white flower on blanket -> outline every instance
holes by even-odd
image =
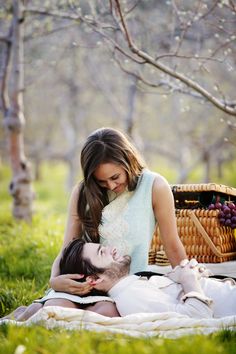
[[[99,227],[100,242],[105,245],[111,245],[118,248],[119,252],[126,254],[130,254],[131,250],[130,244],[127,240],[126,236],[128,235],[129,231],[129,224],[124,217],[129,207],[128,203],[133,192],[127,192],[129,191],[123,193],[111,202],[103,209],[102,218],[102,222]]]

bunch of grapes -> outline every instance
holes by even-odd
[[[219,220],[221,225],[228,226],[235,230],[236,226],[236,206],[233,202],[229,202],[224,204],[222,204],[218,201],[214,204],[210,204],[208,208],[210,210],[219,210],[219,215],[218,213]]]

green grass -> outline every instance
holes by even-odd
[[[170,353],[182,354],[186,353],[193,354],[205,353],[210,354],[235,353],[236,336],[235,333],[225,331],[221,333],[210,335],[206,337],[198,336],[189,336],[174,340],[157,338],[141,339],[132,338],[122,335],[112,335],[82,331],[69,331],[57,329],[52,331],[39,326],[28,328],[16,328],[13,326],[0,326],[0,352],[5,354],[12,353],[16,353],[16,349],[25,349],[24,353],[55,353],[59,354],[65,353],[108,354],[137,354],[135,353],[144,354],[172,354]]]
[[[0,317],[8,313],[20,305],[27,305],[34,299],[43,295],[48,286],[51,265],[62,243],[68,198],[68,194],[64,189],[66,172],[62,165],[49,166],[45,165],[42,171],[42,180],[34,184],[38,199],[35,202],[35,214],[30,224],[13,220],[11,216],[11,199],[7,191],[10,175],[9,169],[5,167],[0,167],[0,307]],[[213,354],[218,353],[235,353],[236,333],[225,330],[208,336],[201,336],[197,335],[184,337],[174,340],[157,338],[141,339],[132,338],[121,335],[102,334],[83,331],[49,330],[40,326],[22,327],[3,325],[0,329],[0,352],[5,354],[12,353],[84,353],[89,354],[106,353],[136,353],[147,354],[151,353],[166,354],[172,353],[179,354],[186,353],[190,354],[201,353]]]
[[[41,173],[41,179],[34,182],[34,186],[36,194],[35,209],[36,213],[40,212],[46,214],[65,214],[66,209],[69,196],[69,191],[66,191],[66,184],[65,182],[67,177],[66,170],[65,166],[61,164],[53,164],[42,164]]]
[[[26,305],[32,302],[33,299],[43,295],[48,286],[48,280],[52,263],[58,252],[62,243],[66,216],[66,210],[68,195],[64,188],[65,169],[61,166],[49,167],[44,165],[42,171],[43,178],[41,182],[35,182],[34,186],[37,197],[35,204],[35,212],[31,223],[27,223],[23,221],[15,221],[11,215],[11,197],[9,196],[7,187],[10,179],[10,174],[9,169],[5,167],[0,169],[0,198],[1,202],[0,225],[0,316],[2,316],[18,306],[22,304]],[[53,182],[49,175],[50,170],[54,177]]]

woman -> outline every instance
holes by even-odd
[[[181,260],[187,258],[184,248],[178,236],[175,216],[174,199],[170,188],[167,182],[161,175],[149,171],[133,145],[120,131],[109,128],[103,128],[95,131],[88,137],[82,149],[81,156],[81,163],[84,179],[73,191],[70,199],[67,225],[64,240],[61,251],[55,260],[52,267],[50,282],[51,287],[58,292],[64,292],[76,295],[85,295],[92,289],[88,283],[80,283],[75,280],[84,276],[79,274],[59,275],[59,265],[61,253],[71,240],[75,238],[81,238],[90,242],[99,242],[103,244],[112,244],[128,254],[132,257],[131,273],[145,270],[148,264],[148,253],[155,227],[156,220],[159,226],[161,238],[168,258],[173,267],[179,264]],[[104,302],[101,304],[97,303],[89,307],[88,309],[110,316],[117,315],[114,304]],[[46,305],[76,306],[73,302],[68,304],[66,299],[51,299]]]

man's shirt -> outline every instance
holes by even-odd
[[[204,278],[200,279],[201,286],[205,295],[193,292],[184,295],[182,287],[180,284],[174,282],[165,276],[153,276],[149,279],[134,275],[130,275],[122,279],[110,289],[108,294],[115,302],[120,315],[123,316],[130,314],[143,312],[146,313],[175,312],[195,318],[200,318],[221,317],[229,315],[236,314],[236,286],[229,283],[225,283],[216,280]],[[211,299],[213,299],[213,305],[212,303]]]

